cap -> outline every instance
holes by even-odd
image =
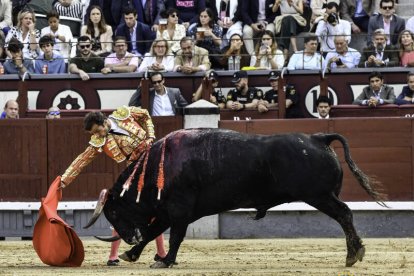
[[[271,71],[269,74],[269,79],[268,77],[269,82],[271,80],[275,80],[279,79],[280,75],[280,72],[276,71]]]
[[[248,75],[246,71],[240,70],[242,71],[238,71],[233,74],[233,80],[232,78],[231,82],[236,83],[240,81],[240,79],[244,78],[248,78]]]
[[[212,70],[208,73],[207,77],[209,80],[213,80],[218,81],[218,75],[216,71]]]

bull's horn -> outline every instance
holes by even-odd
[[[118,235],[114,236],[113,236],[109,238],[104,238],[96,236],[93,236],[97,239],[105,242],[112,242],[120,240],[122,238]]]
[[[105,203],[107,199],[108,194],[108,190],[107,189],[103,189],[100,193],[98,201],[95,209],[93,215],[86,226],[82,227],[85,229],[86,229],[93,225],[99,217],[103,210]]]

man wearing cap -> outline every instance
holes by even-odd
[[[241,70],[234,73],[232,81],[236,88],[229,91],[227,95],[227,100],[226,107],[230,109],[238,111],[238,110],[249,109],[256,109],[258,102],[262,99],[263,93],[262,91],[256,88],[248,86],[248,76],[246,71]]]
[[[209,101],[214,104],[221,108],[225,108],[226,104],[226,99],[222,92],[221,88],[217,88],[218,84],[218,76],[217,72],[213,70],[208,70],[210,71],[207,71],[204,78],[206,78],[211,81],[213,89],[212,95],[211,93]],[[197,101],[202,98],[203,83],[201,82],[198,88],[194,94],[192,100],[193,102]]]
[[[271,86],[271,89],[265,92],[263,100],[259,100],[258,105],[258,111],[262,113],[267,112],[269,108],[273,108],[278,106],[278,81],[280,74],[278,71],[270,71],[268,80]],[[283,89],[286,95],[286,118],[298,118],[303,117],[299,109],[298,102],[298,96],[295,89],[293,85],[286,85]]]

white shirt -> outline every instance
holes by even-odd
[[[315,33],[319,38],[320,45],[323,52],[327,52],[335,50],[335,46],[334,41],[335,35],[345,35],[348,45],[351,41],[351,26],[350,22],[345,20],[339,19],[339,23],[334,26],[328,23],[323,20],[320,20],[317,26]]]
[[[174,111],[169,98],[168,95],[166,88],[164,88],[165,92],[165,94],[161,95],[156,92],[155,91],[155,95],[153,105],[152,116],[175,116]]]
[[[258,19],[257,17],[258,22],[262,22],[266,20],[265,11],[265,1],[267,0],[259,0],[259,4]]]
[[[298,51],[293,54],[290,59],[288,65],[288,70],[320,70],[322,69],[322,65],[324,61],[323,57],[318,53],[315,53],[311,56],[304,55],[303,51]]]

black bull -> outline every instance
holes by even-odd
[[[347,248],[346,266],[351,266],[364,257],[365,249],[354,227],[352,214],[347,205],[338,198],[342,184],[343,172],[335,153],[329,145],[335,140],[341,141],[344,149],[346,163],[361,186],[375,201],[382,203],[382,195],[373,189],[370,178],[359,169],[351,158],[347,141],[340,134],[290,134],[266,136],[262,135],[249,135],[222,129],[195,129],[174,132],[154,144],[151,148],[145,173],[145,184],[140,197],[140,202],[136,203],[138,178],[142,171],[142,165],[138,168],[130,189],[121,198],[122,186],[133,170],[134,163],[124,171],[108,194],[105,202],[101,205],[108,220],[115,228],[121,238],[129,244],[135,244],[132,249],[120,256],[123,260],[136,261],[147,244],[170,227],[169,252],[157,267],[168,267],[174,263],[180,246],[185,236],[188,225],[202,217],[238,208],[253,208],[257,210],[256,219],[264,217],[268,209],[279,204],[297,201],[302,201],[316,208],[337,221],[345,232]],[[160,172],[159,165],[162,152],[162,145],[165,139],[164,169],[165,177],[165,186],[158,201],[157,178]],[[97,210],[88,226],[96,220],[100,213],[98,204]]]

